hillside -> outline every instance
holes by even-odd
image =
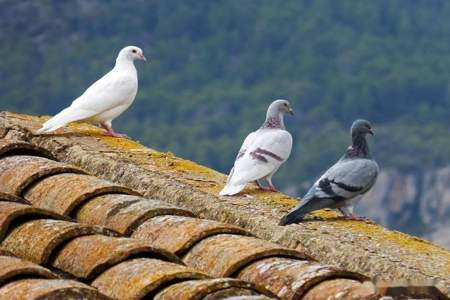
[[[450,99],[448,77],[450,66],[450,3],[446,1],[335,1],[329,0],[249,1],[107,1],[20,1],[2,0],[0,4],[0,86],[1,109],[40,114],[53,114],[68,104],[90,84],[111,67],[118,50],[125,45],[135,44],[143,48],[150,62],[139,64],[140,89],[134,106],[115,123],[116,127],[147,145],[191,159],[225,172],[230,168],[236,152],[246,134],[261,125],[267,105],[275,98],[288,98],[297,112],[294,118],[287,117],[286,124],[295,137],[294,151],[288,164],[281,170],[274,180],[277,185],[300,196],[306,187],[303,183],[312,181],[324,168],[338,158],[348,142],[348,127],[355,118],[367,118],[374,123],[376,135],[371,141],[373,153],[382,168],[394,169],[401,173],[423,173],[448,165],[450,161]],[[410,220],[394,227],[421,234],[427,230],[410,228]],[[413,209],[418,210],[421,203],[412,203]]]

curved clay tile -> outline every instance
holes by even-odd
[[[112,266],[132,257],[140,256],[151,257],[165,260],[180,263],[180,259],[171,253],[157,248],[151,247],[150,244],[135,239],[111,237],[100,235],[90,235],[76,238],[67,243],[57,254],[52,264],[56,268],[71,274],[79,278],[90,280]]]
[[[223,233],[231,233],[241,235],[251,235],[249,232],[239,227],[225,223],[218,222],[210,220],[189,217],[165,215],[152,218],[148,220],[136,229],[132,236],[133,237],[151,242],[156,247],[160,247],[176,254],[181,255],[196,243],[207,237]]]
[[[5,139],[0,139],[0,157],[11,155],[29,155],[45,157],[50,159],[54,158],[50,151],[35,145],[21,141]]]
[[[139,258],[125,261],[105,271],[92,282],[92,286],[96,287],[99,291],[113,298],[120,299],[139,299],[146,296],[150,298],[149,294],[154,293],[160,288],[172,282],[177,281],[197,279],[206,279],[208,276],[196,270],[177,264],[166,262],[160,260],[145,258]]]
[[[16,257],[10,256],[6,256],[0,255],[0,286],[2,286],[7,282],[11,280],[16,277],[27,278],[25,277],[54,279],[58,276],[49,270],[31,262]]]
[[[113,193],[138,194],[130,189],[92,176],[77,174],[64,174],[54,175],[46,178],[37,183],[24,193],[24,198],[31,202],[34,206],[47,209],[63,215],[70,215],[73,210],[92,197],[107,193]]]
[[[30,204],[29,201],[25,200],[25,199],[11,194],[5,193],[0,191],[0,201],[6,201],[20,203],[26,204]]]
[[[51,279],[24,279],[22,280],[14,281],[0,288],[0,293],[2,299],[15,300],[21,300],[25,299],[30,300],[40,300],[44,299],[48,300],[65,299],[101,300],[111,299],[103,295],[93,288],[85,284],[73,280]]]
[[[218,278],[216,279],[192,280],[174,284],[163,290],[154,297],[154,300],[183,299],[195,300],[210,299],[223,299],[227,297],[266,295],[271,298],[261,298],[264,299],[273,299],[273,295],[269,292],[258,287],[248,282],[229,278]]]
[[[15,220],[20,217],[37,218],[35,217],[47,218],[62,219],[65,218],[52,212],[33,207],[29,205],[22,204],[13,202],[0,201],[0,242],[2,241],[9,228],[11,223]]]
[[[295,250],[283,247],[273,243],[253,237],[227,234],[220,234],[204,239],[194,246],[185,256],[182,260],[189,266],[201,270],[214,277],[224,277],[231,276],[249,264],[253,262],[267,257],[280,256],[304,259],[308,258],[304,254]]]
[[[12,194],[20,196],[25,189],[33,183],[38,181],[41,178],[51,175],[63,173],[85,173],[81,169],[45,158],[35,156],[15,155],[13,156],[8,156],[0,159],[0,190],[6,193]]]
[[[85,225],[64,221],[48,219],[40,219],[26,222],[12,229],[1,244],[2,248],[11,252],[18,256],[39,264],[45,264],[52,254],[53,250],[63,243],[75,237],[83,235],[103,233],[104,231],[99,227]]]
[[[382,299],[374,291],[373,285],[364,285],[354,280],[342,278],[336,278],[324,281],[311,288],[301,299],[304,300],[313,300],[332,299],[336,299],[336,296],[339,295],[341,300],[351,300],[355,299],[362,300],[371,300]],[[392,299],[391,297],[387,297],[388,299]]]
[[[78,210],[75,217],[79,222],[91,224],[98,224],[115,230],[125,235],[130,235],[140,224],[153,217],[166,214],[177,215],[192,216],[192,213],[186,210],[178,208],[168,205],[161,201],[143,198],[138,196],[119,194],[107,194],[91,199]]]
[[[243,280],[256,283],[264,286],[282,299],[301,299],[304,294],[312,287],[325,280],[336,278],[345,278],[353,280],[355,286],[362,286],[361,282],[369,279],[359,274],[336,269],[335,267],[320,264],[312,261],[293,259],[281,257],[272,257],[257,261],[249,265],[240,271],[238,277]],[[354,295],[356,299],[358,295]]]

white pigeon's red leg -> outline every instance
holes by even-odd
[[[279,192],[274,186],[271,181],[272,180],[268,180],[269,184],[269,186],[268,190],[271,191],[275,192]]]
[[[118,137],[127,138],[129,137],[125,134],[116,133],[113,129],[112,126],[110,126],[104,123],[101,123],[101,125],[106,131],[105,135],[109,136]]]
[[[263,190],[264,191],[269,191],[272,190],[268,187],[265,187],[260,184],[258,180],[255,180],[255,182],[259,189]]]

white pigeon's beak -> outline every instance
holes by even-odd
[[[139,58],[144,61],[146,61],[146,58],[143,54],[142,52],[140,55],[139,53]]]
[[[288,113],[292,115],[294,115],[294,112],[292,108],[289,108]]]

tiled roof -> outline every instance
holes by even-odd
[[[161,201],[142,197],[134,190],[87,174],[79,168],[50,159],[53,155],[32,144],[2,139],[0,143],[0,228],[1,247],[0,266],[4,266],[0,275],[0,299],[21,299],[27,295],[28,299],[37,299],[45,294],[48,299],[71,296],[92,299],[191,299],[223,299],[238,295],[243,299],[266,299],[279,297],[283,299],[313,299],[319,288],[320,295],[346,293],[348,298],[369,299],[374,296],[374,286],[362,284],[367,278],[359,274],[341,270],[315,262],[304,253],[257,238],[245,229],[230,224],[198,218],[190,211],[176,207]]]
[[[218,193],[227,178],[223,174],[179,157],[150,149],[128,139],[105,137],[101,129],[85,124],[73,124],[52,134],[38,135],[33,134],[46,118],[4,112],[0,112],[0,144],[4,138],[2,150],[9,157],[14,150],[16,155],[41,156],[74,166],[93,176],[85,176],[78,170],[73,172],[37,175],[35,183],[15,183],[23,195],[37,192],[32,206],[56,210],[80,223],[102,226],[113,230],[116,234],[144,240],[156,248],[160,247],[171,252],[187,263],[188,257],[190,266],[211,276],[230,276],[265,287],[282,298],[321,299],[327,295],[348,296],[367,292],[371,285],[362,285],[337,269],[332,272],[338,277],[330,281],[330,269],[322,264],[328,264],[369,276],[384,286],[392,287],[392,283],[406,281],[418,285],[434,285],[450,296],[450,251],[420,239],[398,232],[388,230],[374,223],[341,220],[331,211],[319,211],[305,222],[284,227],[278,226],[278,220],[298,201],[282,194],[260,192],[250,185],[242,194],[234,197],[219,197]],[[273,242],[274,249],[264,249],[265,245],[252,244],[256,249],[238,248],[256,237]],[[280,251],[272,256],[271,251],[287,250],[314,257],[321,263],[310,263],[293,255],[286,257]],[[201,283],[181,285],[180,289],[205,287]],[[223,255],[226,260],[215,262],[208,254]],[[71,186],[66,176],[76,179],[80,186]],[[109,187],[98,181],[100,179],[112,181]],[[17,144],[7,144],[8,138],[21,142]],[[128,195],[137,191],[142,195]],[[52,177],[59,178],[55,185]],[[54,200],[54,195],[63,200]],[[42,152],[38,146],[47,149]]]

